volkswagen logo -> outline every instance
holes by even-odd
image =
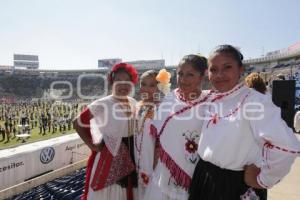
[[[45,147],[47,148],[43,148],[40,154],[40,160],[43,164],[47,164],[51,162],[53,159],[55,155],[55,152],[54,148],[50,147]]]

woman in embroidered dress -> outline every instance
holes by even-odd
[[[137,178],[134,159],[134,146],[133,142],[134,122],[135,102],[135,100],[128,96],[132,90],[133,84],[137,83],[137,72],[133,66],[125,63],[120,63],[113,67],[109,75],[108,79],[112,87],[113,94],[95,101],[87,107],[73,123],[79,135],[92,151],[92,153],[89,159],[86,171],[86,180],[84,193],[82,199],[89,199],[94,200],[98,199],[105,200],[122,200],[126,199],[131,200],[136,196]]]
[[[150,135],[149,127],[154,115],[154,113],[160,101],[160,92],[157,87],[158,81],[156,80],[157,72],[153,70],[150,70],[143,73],[140,78],[140,93],[141,101],[138,103],[136,111],[135,136],[134,135],[135,153],[135,160],[137,168],[138,178],[138,199],[143,199],[144,191],[149,182],[149,178],[152,173],[157,161],[157,153],[156,142],[155,138]]]
[[[263,200],[267,198],[264,195],[264,189],[270,188],[281,180],[289,171],[292,164],[300,151],[300,144],[292,131],[281,118],[280,109],[274,105],[269,97],[258,92],[253,89],[246,87],[243,83],[239,84],[239,80],[243,70],[242,60],[243,56],[237,49],[229,45],[221,45],[216,48],[209,57],[208,71],[209,79],[214,89],[208,102],[214,103],[207,108],[205,115],[207,119],[203,124],[199,144],[198,153],[200,157],[193,175],[189,199],[193,200],[197,199],[202,200],[235,200],[240,199]]]
[[[150,126],[151,134],[159,139],[159,159],[156,167],[151,177],[149,185],[146,189],[144,199],[147,200],[161,200],[178,199],[183,200],[188,198],[187,192],[198,156],[196,150],[202,124],[198,121],[201,113],[195,111],[200,111],[199,106],[204,102],[207,97],[201,89],[201,84],[207,65],[207,61],[205,57],[194,55],[187,55],[182,59],[177,68],[177,82],[178,88],[171,93],[165,96],[163,101],[160,104],[153,121]]]

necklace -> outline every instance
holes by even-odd
[[[189,96],[190,100],[189,100],[184,97],[184,94],[179,88],[175,90],[175,94],[179,100],[180,99],[183,103],[184,102],[188,104],[192,104],[194,100],[198,99],[201,94],[201,90],[200,92],[197,96],[197,93],[193,93],[189,94]],[[195,98],[191,97],[194,95],[195,95]]]
[[[173,117],[182,113],[186,111],[191,109],[192,107],[203,103],[208,100],[208,99],[212,93],[212,91],[210,91],[207,95],[200,99],[194,102],[192,102],[188,105],[177,111],[169,115],[165,120],[160,130],[156,135],[156,137],[160,137],[164,131],[165,128],[167,124]]]
[[[138,119],[137,117],[136,122],[135,131],[139,134],[143,132],[145,120],[148,118],[153,118],[153,106],[151,105],[144,105],[142,104],[139,110],[138,115]],[[140,126],[139,125],[139,119],[142,119],[142,122]]]
[[[138,154],[137,169],[141,168],[140,167],[140,163],[142,146],[143,142],[144,134],[144,127],[146,119],[152,119],[154,114],[153,111],[153,106],[149,105],[148,106],[141,104],[140,109],[138,115],[138,117],[142,119],[142,122],[140,128],[139,126],[138,119],[136,119],[135,127],[135,131],[136,133],[134,136],[136,151],[137,149]],[[138,135],[142,136],[141,137],[139,144],[138,142]]]

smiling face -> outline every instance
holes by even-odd
[[[201,89],[201,84],[203,76],[200,73],[200,72],[195,69],[192,65],[188,64],[184,64],[184,65],[178,67],[177,70],[177,84],[180,90],[187,94],[191,94],[195,92],[199,92]]]
[[[131,78],[129,74],[125,72],[121,71],[122,72],[118,72],[114,75],[113,84],[113,95],[117,97],[124,97],[129,95],[131,91],[132,87]]]
[[[143,78],[142,79],[140,85],[140,92],[141,98],[143,101],[150,102],[154,102],[154,99],[155,95],[159,94],[159,91],[157,87],[157,82],[155,78],[155,76],[147,76]]]
[[[230,90],[235,87],[238,83],[240,77],[243,72],[243,67],[239,65],[237,61],[230,54],[226,53],[216,53],[209,59],[208,66],[208,76],[210,81],[214,88],[220,92],[225,92]]]

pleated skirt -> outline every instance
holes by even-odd
[[[263,189],[255,189],[250,187],[245,184],[244,179],[244,171],[235,171],[221,168],[209,162],[200,159],[196,166],[192,179],[192,183],[189,189],[189,200],[267,200],[267,190]]]

